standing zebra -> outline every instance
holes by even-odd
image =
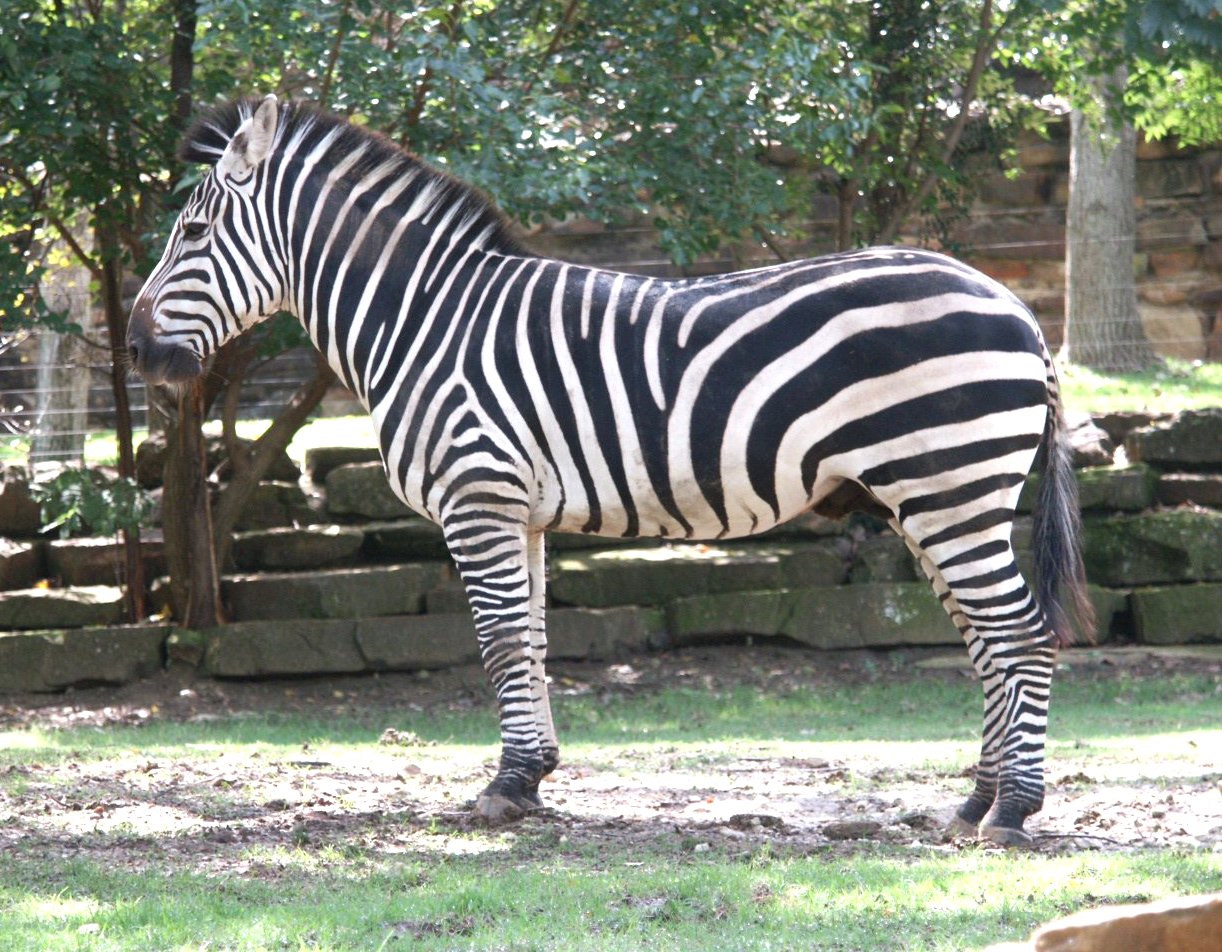
[[[189,381],[222,343],[281,308],[296,314],[329,363],[372,413],[391,487],[408,506],[439,524],[470,598],[482,660],[496,692],[503,746],[498,773],[474,804],[477,816],[499,823],[540,805],[538,782],[560,762],[544,673],[544,533],[553,530],[623,537],[728,538],[762,532],[809,510],[836,516],[855,509],[880,514],[906,540],[962,634],[985,691],[983,743],[974,792],[958,811],[955,825],[1007,844],[1028,842],[1023,820],[1042,806],[1044,733],[1055,651],[1071,634],[1057,591],[1064,586],[1076,613],[1090,625],[1078,544],[1077,510],[1054,369],[1035,321],[1014,295],[983,275],[941,255],[904,248],[870,249],[716,277],[671,282],[583,267],[530,255],[513,240],[499,214],[473,191],[369,131],[309,107],[268,98],[224,104],[201,118],[186,137],[181,156],[214,166],[184,207],[164,254],[133,307],[127,342],[132,362],[149,382]],[[1035,526],[1037,592],[1030,591],[1015,562],[1009,533],[1020,488],[1042,445],[1044,463]]]

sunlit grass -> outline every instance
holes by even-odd
[[[1222,880],[1222,858],[1204,851],[1165,849],[1055,856],[881,843],[795,852],[777,840],[701,846],[699,828],[643,839],[568,839],[564,826],[542,822],[501,830],[438,828],[392,816],[371,818],[347,837],[314,843],[309,836],[192,851],[198,833],[176,829],[180,815],[197,824],[266,815],[266,797],[298,798],[311,761],[327,762],[344,810],[344,782],[391,783],[407,762],[440,779],[439,795],[447,799],[474,793],[481,770],[496,754],[493,710],[370,712],[356,704],[342,713],[246,712],[211,720],[172,724],[154,715],[141,726],[10,729],[0,733],[0,803],[36,788],[86,806],[107,789],[96,777],[121,776],[129,811],[165,793],[166,775],[186,761],[205,768],[175,783],[160,826],[118,816],[76,839],[39,840],[60,830],[54,814],[27,830],[0,815],[5,861],[0,867],[0,947],[6,950],[523,949],[556,950],[721,949],[962,950],[1025,937],[1038,923],[1084,907],[1214,890]],[[607,698],[590,694],[559,696],[555,705],[569,763],[592,765],[613,782],[648,784],[651,769],[714,777],[727,757],[812,757],[854,764],[852,776],[834,782],[835,796],[851,796],[877,767],[888,796],[902,796],[903,772],[915,768],[962,788],[961,770],[976,754],[980,689],[968,679],[907,677],[901,685],[880,668],[877,681],[784,691],[664,689]],[[1139,678],[1069,670],[1055,689],[1049,758],[1054,777],[1073,772],[1148,785],[1206,764],[1222,743],[1215,713],[1216,685],[1210,672]],[[421,742],[409,749],[377,744],[385,726],[415,733]],[[241,782],[244,768],[274,779],[249,791]],[[162,772],[143,780],[142,762]]]
[[[1072,410],[1084,412],[1137,411],[1166,412],[1222,406],[1222,362],[1191,362],[1173,359],[1166,361],[1165,367],[1147,371],[1128,373],[1099,373],[1077,365],[1061,365],[1059,369],[1066,407]]]

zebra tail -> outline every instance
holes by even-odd
[[[1066,425],[1055,377],[1050,375],[1049,412],[1045,428],[1043,462],[1033,515],[1034,578],[1036,594],[1058,647],[1065,647],[1075,642],[1075,632],[1089,644],[1095,641],[1095,611],[1088,595],[1081,549],[1081,522],[1077,483],[1074,475]]]

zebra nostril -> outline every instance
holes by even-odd
[[[133,366],[138,364],[139,352],[138,344],[132,343],[128,345],[128,351],[131,362]]]

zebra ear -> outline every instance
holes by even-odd
[[[246,146],[245,160],[253,167],[263,161],[270,151],[276,132],[278,118],[277,97],[273,94],[269,94],[263,99],[252,118]]]
[[[277,128],[278,120],[277,98],[273,95],[268,95],[261,102],[252,116],[243,123],[234,134],[218,164],[218,169],[222,174],[243,176],[262,162],[270,152]]]

